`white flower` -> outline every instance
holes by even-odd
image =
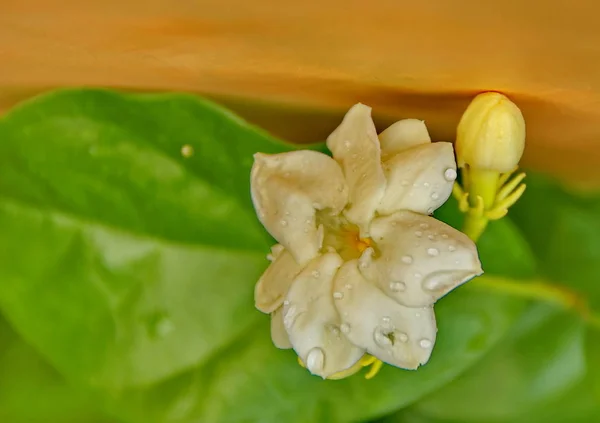
[[[357,103],[346,115],[340,125],[326,140],[334,158],[315,151],[296,151],[274,155],[256,154],[251,174],[252,198],[260,221],[279,243],[272,248],[270,265],[255,286],[256,308],[271,315],[271,333],[274,344],[280,348],[293,348],[310,372],[325,378],[351,368],[366,352],[391,365],[414,370],[429,359],[437,333],[433,304],[451,290],[482,272],[475,245],[467,236],[428,215],[445,202],[451,193],[456,174],[452,143],[432,143],[423,121],[408,119],[397,122],[377,136],[369,107]]]

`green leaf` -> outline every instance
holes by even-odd
[[[521,312],[521,301],[464,287],[448,295],[436,307],[440,331],[434,354],[429,364],[415,373],[387,367],[371,382],[358,376],[342,381],[322,381],[298,366],[293,352],[276,350],[269,339],[268,318],[253,309],[253,285],[265,267],[270,238],[258,223],[249,199],[249,174],[253,152],[273,153],[292,149],[212,104],[189,95],[135,95],[96,90],[55,92],[29,102],[0,119],[0,307],[17,331],[69,379],[108,398],[112,413],[133,422],[231,421],[292,422],[320,421],[347,422],[374,417],[408,405],[454,379],[497,343]],[[480,249],[489,271],[508,275],[534,268],[522,239],[504,223]],[[507,262],[497,250],[495,236],[514,254]]]
[[[415,409],[420,413],[436,418],[454,420],[464,422],[507,422],[524,421],[523,416],[530,414],[532,410],[537,410],[551,405],[584,379],[586,374],[584,339],[585,329],[582,321],[575,315],[565,313],[544,305],[539,305],[530,309],[514,327],[512,336],[503,339],[501,344],[482,360],[453,382],[431,396],[419,402]]]
[[[10,423],[108,423],[113,420],[102,415],[94,404],[93,398],[86,392],[68,385],[58,373],[44,362],[42,358],[28,345],[14,333],[5,320],[0,317],[0,376],[0,421]]]
[[[0,252],[1,268],[0,304],[13,325],[64,374],[100,386],[127,386],[153,382],[201,362],[248,330],[261,317],[251,306],[253,283],[264,267],[269,238],[257,222],[249,197],[249,172],[254,151],[279,152],[289,148],[212,104],[187,95],[124,95],[103,91],[68,91],[43,96],[13,111],[0,121]],[[189,158],[182,157],[181,149],[188,144],[195,153]]]
[[[584,196],[568,192],[556,182],[544,176],[532,174],[527,177],[528,187],[527,192],[511,211],[511,215],[533,248],[540,264],[540,272],[551,281],[566,285],[586,295],[595,307],[600,307],[600,285],[597,278],[600,273],[600,200],[600,194]]]

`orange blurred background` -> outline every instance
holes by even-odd
[[[586,186],[600,185],[600,3],[589,0],[574,3],[561,0],[538,1],[424,0],[373,0],[369,1],[331,0],[293,2],[226,0],[77,0],[3,0],[0,9],[0,112],[32,94],[54,87],[90,85],[142,90],[178,90],[208,95],[277,135],[293,141],[320,141],[335,127],[350,104],[360,101],[374,107],[374,116],[381,129],[395,118],[414,117],[425,119],[435,140],[452,140],[458,119],[474,93],[485,90],[498,90],[507,94],[522,108],[529,129],[525,163],[528,167],[551,173]]]

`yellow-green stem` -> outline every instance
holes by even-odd
[[[498,182],[500,175],[500,173],[496,171],[486,170],[481,170],[470,168],[468,169],[470,185],[468,189],[470,203],[472,207],[477,207],[477,197],[481,197],[483,200],[484,209],[488,210],[492,208],[496,198]]]
[[[489,221],[487,217],[481,216],[477,216],[471,213],[467,213],[463,225],[462,231],[470,238],[476,243],[486,228]]]

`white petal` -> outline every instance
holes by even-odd
[[[334,303],[340,313],[347,337],[353,343],[366,349],[368,353],[387,363],[406,369],[414,369],[428,361],[436,338],[437,330],[432,306],[427,307],[411,308],[403,306],[387,296],[362,276],[357,267],[357,260],[345,262],[338,272],[334,281],[334,289],[342,294],[341,298]]]
[[[271,336],[273,344],[278,348],[283,349],[288,349],[292,348],[289,338],[289,336],[284,326],[283,317],[283,310],[281,306],[271,314]]]
[[[274,238],[293,254],[298,263],[305,263],[317,256],[323,236],[319,234],[315,219],[315,210],[329,209],[333,213],[339,213],[347,204],[348,190],[340,166],[328,156],[319,152],[303,150],[274,155],[256,154],[254,165],[251,172],[251,189],[252,199],[260,221]]]
[[[359,226],[363,237],[368,236],[368,224],[372,218],[385,190],[385,178],[381,165],[381,155],[379,142],[371,116],[371,108],[359,103],[351,108],[345,116],[341,124],[327,139],[327,146],[332,152],[334,157],[342,166],[349,189],[349,199],[350,207],[344,214],[351,222]]]
[[[431,141],[428,131],[424,122],[417,119],[405,119],[396,122],[379,134],[379,140],[381,145],[382,155],[387,158],[397,154],[404,150],[423,144],[429,144]]]
[[[350,343],[340,328],[340,318],[333,304],[332,283],[335,274],[343,261],[340,256],[334,253],[328,253],[312,261],[307,267],[294,281],[284,304],[284,325],[288,332],[291,343],[294,349],[311,373],[325,377],[347,369],[357,362],[362,356],[364,351]]]
[[[255,286],[255,304],[256,308],[265,313],[271,313],[281,306],[288,291],[294,279],[306,265],[299,265],[287,250],[278,251],[274,260],[265,271]],[[275,246],[272,251],[276,251]]]
[[[401,304],[412,307],[430,305],[456,287],[482,273],[481,265],[475,244],[464,234],[433,218],[406,211],[402,211],[389,216],[377,218],[372,223],[371,232],[380,254],[369,266],[359,268],[364,276],[378,286],[381,290]]]
[[[451,193],[456,173],[456,164],[454,158],[452,143],[438,142],[418,146],[408,149],[384,162],[384,168],[387,180],[387,190],[377,210],[381,214],[389,214],[401,210],[409,210],[424,214],[430,214],[447,200]]]

